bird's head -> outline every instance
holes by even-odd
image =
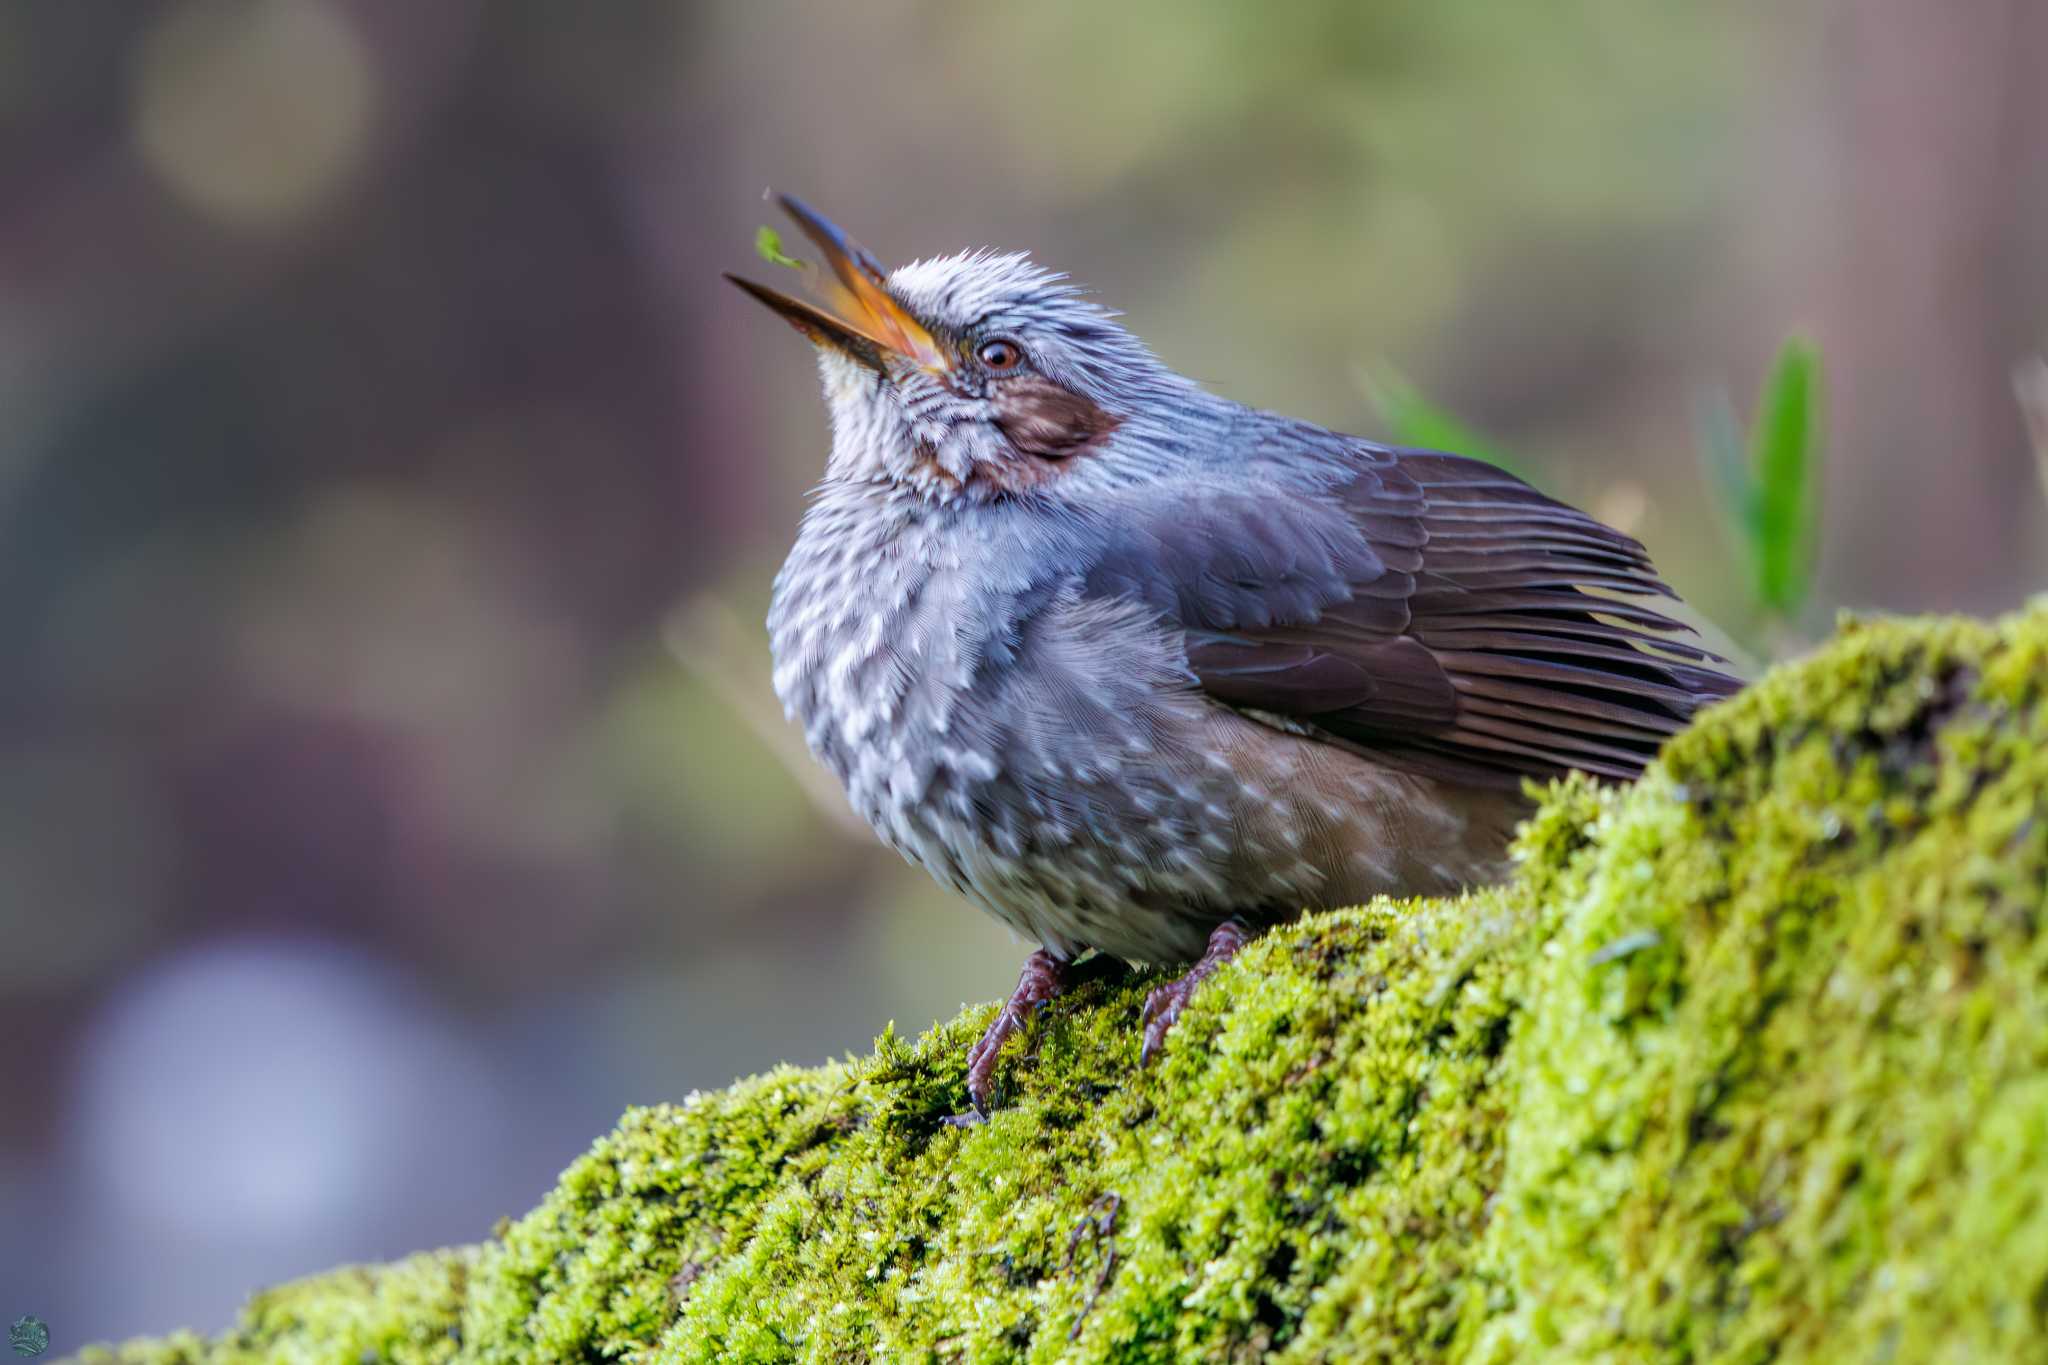
[[[996,499],[1027,491],[1142,478],[1145,458],[1124,453],[1133,443],[1116,439],[1127,426],[1154,427],[1169,422],[1176,403],[1198,392],[1077,289],[1021,256],[980,251],[913,263],[890,272],[836,226],[792,196],[778,200],[824,257],[803,269],[817,305],[738,277],[726,278],[787,320],[816,345],[833,427],[832,477],[894,481],[935,500]]]

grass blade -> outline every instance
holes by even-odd
[[[1748,516],[1759,600],[1781,616],[1791,617],[1803,605],[1810,587],[1818,536],[1819,492],[1823,443],[1823,376],[1817,348],[1802,337],[1787,340],[1764,386],[1751,434],[1751,487]]]

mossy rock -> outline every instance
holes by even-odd
[[[942,1124],[963,1102],[963,1049],[990,1017],[983,1006],[909,1044],[886,1034],[863,1060],[773,1073],[673,1105],[635,1110],[573,1166],[541,1206],[482,1246],[318,1277],[257,1295],[231,1333],[87,1351],[90,1362],[1241,1360],[1339,1361],[2048,1360],[2048,619],[2047,602],[1996,625],[1948,620],[1862,624],[1703,717],[1633,789],[1559,784],[1523,833],[1519,878],[1484,894],[1323,914],[1266,937],[1200,991],[1159,1067],[1134,1065],[1144,979],[1104,977],[1054,1005],[1005,1062],[1008,1106],[972,1130]]]

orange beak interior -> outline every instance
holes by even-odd
[[[822,307],[730,273],[725,278],[780,315],[817,344],[830,344],[870,364],[879,364],[884,352],[892,352],[932,370],[947,370],[952,362],[929,332],[886,291],[886,274],[875,257],[831,222],[791,195],[778,195],[778,202],[819,250],[824,264],[805,267],[806,287],[821,300]]]

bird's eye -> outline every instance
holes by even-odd
[[[1007,371],[1015,368],[1023,359],[1022,350],[1017,344],[1007,339],[998,338],[985,342],[979,349],[976,355],[983,366],[992,371]]]

